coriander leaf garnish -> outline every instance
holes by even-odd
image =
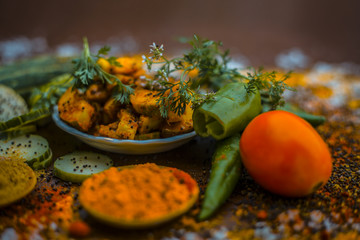
[[[263,103],[274,109],[279,105],[283,105],[284,101],[282,95],[285,89],[294,90],[285,83],[285,80],[290,77],[290,73],[285,74],[282,79],[278,79],[277,71],[263,72],[263,68],[247,73],[247,76],[240,74],[238,70],[234,68],[229,68],[228,63],[232,60],[229,56],[229,50],[221,51],[222,43],[200,38],[195,34],[191,40],[187,39],[182,41],[191,45],[192,49],[181,57],[171,59],[167,59],[164,55],[164,46],[153,43],[150,47],[150,57],[144,56],[142,61],[146,63],[148,70],[151,70],[154,64],[161,64],[160,68],[156,72],[152,86],[159,86],[159,97],[158,104],[160,108],[161,115],[166,117],[169,110],[173,111],[180,115],[184,112],[187,104],[191,103],[194,109],[201,105],[202,103],[213,100],[213,94],[201,93],[195,90],[201,87],[205,87],[216,91],[228,83],[240,81],[246,81],[245,87],[249,95],[258,90],[260,91]],[[178,83],[171,79],[175,72],[181,72]],[[191,71],[197,71],[196,76],[190,77]]]
[[[272,110],[275,110],[277,106],[281,106],[284,105],[283,94],[286,89],[292,91],[296,90],[286,84],[285,82],[290,76],[291,72],[285,73],[279,80],[277,71],[268,72],[264,72],[262,67],[257,70],[253,69],[252,73],[248,72],[244,78],[248,80],[247,84],[245,87],[248,94],[254,93],[256,90],[260,90],[261,98],[263,104],[269,105]]]
[[[190,81],[180,81],[175,83],[169,82],[163,82],[162,85],[163,87],[157,92],[159,93],[155,96],[159,96],[158,104],[162,118],[166,118],[168,114],[168,110],[170,109],[174,112],[180,116],[180,115],[184,114],[187,105],[191,102],[191,107],[194,109],[200,106],[203,102],[214,100],[214,93],[200,93],[197,91],[191,90],[188,85]]]
[[[181,115],[185,112],[186,106],[194,97],[194,92],[187,86],[188,82],[180,81],[176,83],[166,82],[163,83],[163,88],[159,90],[159,93],[155,96],[159,96],[158,104],[160,108],[160,112],[162,117],[166,118],[168,113],[168,109],[173,110],[176,114]]]
[[[84,38],[83,41],[84,47],[83,52],[81,58],[73,60],[74,65],[74,70],[73,75],[75,80],[74,87],[79,88],[87,88],[90,84],[95,83],[96,80],[100,80],[102,83],[106,83],[111,84],[116,83],[114,90],[114,98],[122,103],[129,103],[130,99],[130,94],[133,94],[134,90],[129,86],[124,84],[115,76],[103,70],[97,61],[105,55],[110,51],[110,47],[106,46],[100,49],[96,55],[91,55],[88,43],[87,38]],[[117,66],[121,66],[116,60],[115,58],[111,57],[106,59],[109,63]]]
[[[112,57],[110,57],[106,59],[111,65],[119,67],[122,67],[122,65],[118,62],[116,57],[110,56]]]
[[[110,47],[105,45],[106,46],[104,46],[99,50],[97,55],[95,56],[99,58],[103,56],[101,55],[107,55],[111,49]]]
[[[158,45],[154,43],[150,46],[150,53],[153,56],[143,56],[143,62],[146,63],[148,70],[151,70],[154,64],[160,64],[161,66],[156,73],[153,81],[158,82],[161,86],[158,96],[160,96],[158,103],[160,110],[162,116],[167,116],[168,109],[180,115],[184,113],[187,104],[191,103],[194,109],[203,103],[212,99],[212,94],[202,94],[195,90],[202,85],[207,85],[208,87],[216,90],[227,83],[235,81],[242,76],[234,69],[230,69],[227,65],[230,60],[228,55],[230,51],[221,52],[219,48],[223,43],[200,38],[194,34],[193,39],[187,41],[193,48],[181,57],[168,59],[163,55],[164,49],[163,45]],[[172,82],[170,78],[176,72],[181,72],[179,82]],[[190,77],[191,71],[198,71],[195,77]]]
[[[195,35],[194,35],[193,39],[187,42],[192,46],[192,50],[183,56],[185,66],[189,65],[192,66],[192,69],[196,69],[199,71],[198,76],[193,79],[191,86],[193,89],[202,86],[206,85],[210,88],[216,90],[228,83],[237,81],[241,76],[236,69],[229,68],[228,64],[231,59],[229,56],[229,50],[221,51],[220,49],[222,46],[222,42],[216,42],[211,40],[203,39]]]

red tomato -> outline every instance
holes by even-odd
[[[307,122],[294,114],[285,111],[277,110],[261,114],[252,120],[245,129],[240,140],[240,151],[244,165],[248,172],[258,184],[269,191],[285,196],[294,197],[304,196],[312,193],[327,182],[332,172],[332,159],[328,148],[326,144],[314,128]]]

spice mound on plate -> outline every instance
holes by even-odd
[[[173,168],[163,167],[150,163],[117,168],[113,167],[89,178],[82,184],[79,194],[80,201],[86,210],[95,215],[108,216],[113,219],[119,219],[122,221],[138,221],[143,222],[160,219],[170,215],[175,216],[188,210],[196,201],[198,194],[198,187],[196,181],[183,171]]]
[[[34,172],[28,165],[21,161],[11,160],[5,160],[0,157],[0,207],[7,205],[15,201],[20,199],[25,196],[32,191],[36,184],[37,180]]]

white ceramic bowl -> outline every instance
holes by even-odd
[[[58,107],[54,105],[52,117],[56,125],[63,130],[68,133],[73,135],[82,141],[89,145],[102,150],[118,153],[138,155],[145,154],[149,154],[163,152],[176,148],[188,142],[197,135],[196,134],[195,131],[188,133],[172,137],[159,139],[143,140],[125,140],[115,139],[107,137],[103,137],[95,136],[82,132],[68,125],[60,119],[58,112]]]

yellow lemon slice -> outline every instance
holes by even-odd
[[[31,192],[34,188],[36,184],[37,180],[34,171],[25,163],[21,161],[0,158],[0,207],[8,205],[24,197]]]
[[[199,193],[199,188],[196,181],[188,174],[178,169],[156,165],[151,163],[134,165],[122,167],[113,167],[89,178],[84,181],[79,190],[79,201],[88,213],[98,220],[105,223],[116,227],[137,229],[154,227],[174,219],[185,213],[196,203]]]

